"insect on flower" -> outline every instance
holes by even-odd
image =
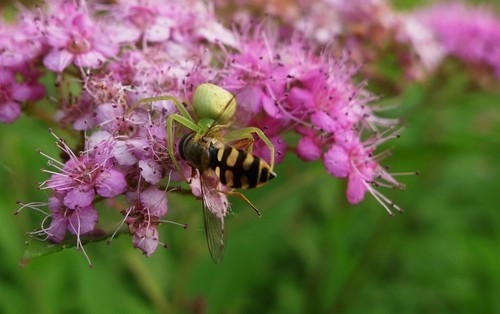
[[[231,130],[230,129],[237,105],[235,96],[221,87],[207,83],[198,86],[194,93],[192,106],[196,119],[192,117],[184,106],[175,97],[163,96],[144,99],[138,102],[147,102],[161,99],[172,101],[180,113],[168,115],[167,124],[168,152],[178,172],[183,173],[174,153],[174,127],[177,123],[191,130],[180,139],[178,148],[180,157],[188,162],[193,168],[193,179],[197,173],[200,181],[200,194],[202,201],[206,237],[209,250],[213,260],[217,263],[222,261],[224,250],[225,240],[224,217],[226,213],[227,203],[221,202],[220,193],[239,197],[255,210],[260,217],[260,212],[242,193],[232,190],[236,188],[248,189],[258,187],[277,176],[273,171],[274,163],[274,146],[262,131],[254,126]],[[255,134],[267,145],[270,151],[270,165],[264,160],[252,154],[251,149]],[[218,189],[219,183],[229,189]],[[212,182],[214,177],[216,182]]]

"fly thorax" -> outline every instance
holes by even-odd
[[[216,167],[219,162],[218,157],[219,151],[223,151],[226,146],[221,142],[213,138],[210,138],[210,140],[208,148],[209,158],[208,165],[207,165],[209,169],[215,170]]]

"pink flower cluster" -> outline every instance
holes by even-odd
[[[331,48],[340,51],[349,51],[353,60],[370,65],[360,70],[366,77],[372,80],[380,78],[373,74],[372,66],[387,58],[395,60],[407,80],[423,80],[434,71],[441,61],[443,56],[442,48],[429,28],[410,13],[401,12],[392,7],[389,1],[381,0],[358,0],[342,1],[334,0],[312,1],[299,0],[295,1],[276,1],[240,0],[238,6],[231,6],[229,1],[216,1],[218,8],[236,10],[237,17],[250,21],[255,11],[265,13],[281,19],[283,24],[295,31],[299,30],[312,41],[325,45],[338,43]]]
[[[416,13],[416,16],[433,31],[447,53],[467,63],[478,66],[485,66],[494,72],[497,78],[500,78],[500,17],[496,15],[486,7],[473,7],[462,2],[456,2],[452,3],[441,3],[422,10]]]
[[[348,181],[347,198],[352,204],[359,203],[368,191],[391,213],[390,207],[398,208],[375,188],[381,186],[402,187],[378,162],[387,154],[374,154],[377,146],[396,136],[398,121],[378,117],[369,103],[376,98],[365,90],[365,83],[354,83],[358,67],[351,61],[348,53],[335,57],[330,50],[309,41],[298,31],[289,30],[285,38],[279,30],[261,23],[252,22],[227,29],[218,22],[212,8],[197,0],[169,1],[118,1],[108,4],[80,1],[56,0],[33,12],[23,8],[19,20],[12,24],[2,23],[1,27],[16,35],[0,39],[2,65],[5,69],[0,76],[0,117],[10,116],[1,121],[13,121],[20,113],[20,101],[35,101],[44,95],[38,80],[41,75],[54,71],[60,92],[57,96],[57,111],[53,122],[86,134],[79,149],[73,149],[53,133],[66,158],[62,163],[46,155],[53,170],[45,170],[52,176],[40,186],[52,192],[48,202],[50,226],[42,226],[41,234],[55,242],[63,241],[67,232],[77,236],[96,230],[98,221],[97,202],[124,194],[127,205],[122,223],[127,224],[133,237],[133,244],[149,257],[161,243],[157,228],[168,210],[166,181],[189,177],[193,195],[200,197],[200,188],[187,165],[182,164],[184,174],[178,173],[169,157],[165,120],[178,109],[171,101],[154,101],[136,106],[137,101],[146,97],[168,95],[189,103],[195,87],[204,82],[212,82],[236,94],[239,105],[234,123],[235,128],[250,126],[258,127],[269,137],[275,148],[277,162],[281,162],[288,151],[295,150],[298,156],[305,161],[320,160],[331,175]],[[205,201],[221,206],[219,213],[226,214],[228,204],[225,193],[204,193],[213,198]],[[253,153],[269,160],[269,151],[262,141],[256,139]],[[283,135],[291,130],[300,136],[298,143],[286,143]],[[70,86],[76,78],[81,81],[81,90],[75,95]],[[177,127],[178,138],[188,131]],[[15,79],[16,75],[22,77],[22,83]]]
[[[42,51],[42,44],[36,38],[36,31],[32,21],[28,22],[21,21],[14,24],[9,24],[0,18],[0,123],[12,123],[21,115],[21,105],[23,102],[36,101],[42,98],[45,94],[45,87],[37,81],[41,73],[36,67],[35,63]]]
[[[352,205],[364,199],[365,192],[369,191],[390,211],[387,205],[391,203],[373,187],[381,183],[374,178],[385,180],[390,186],[401,186],[378,163],[373,153],[378,145],[394,137],[393,132],[381,133],[378,129],[386,129],[398,124],[397,120],[383,119],[376,116],[368,104],[375,98],[364,89],[364,84],[353,84],[353,77],[356,73],[357,68],[349,63],[348,55],[336,57],[323,53],[317,53],[299,37],[284,42],[259,29],[255,31],[245,30],[239,38],[238,51],[227,54],[221,85],[237,93],[240,105],[240,114],[252,118],[247,122],[264,130],[276,147],[276,161],[281,161],[286,151],[286,145],[281,135],[289,130],[293,130],[301,136],[296,148],[297,155],[305,161],[321,160],[329,173],[337,178],[348,179],[347,198]],[[263,143],[257,143],[257,151],[266,152]]]
[[[490,73],[483,71],[479,73],[494,74],[497,80],[500,76],[500,18],[491,7],[470,5],[463,1],[442,1],[425,8],[418,8],[414,11],[406,12],[398,11],[391,6],[389,1],[381,0],[360,0],[344,1],[326,0],[312,3],[299,1],[295,2],[299,10],[307,13],[291,18],[287,16],[281,16],[286,20],[318,42],[329,43],[334,38],[344,40],[343,48],[350,50],[357,60],[364,62],[374,62],[388,54],[395,57],[409,79],[424,80],[436,70],[446,56],[452,56],[467,64],[482,70],[487,69]],[[246,4],[252,4],[255,0],[248,0]],[[384,47],[390,47],[391,51],[386,51]],[[280,15],[281,11],[275,13]]]

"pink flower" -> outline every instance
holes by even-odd
[[[158,245],[159,241],[159,234],[156,226],[149,224],[145,224],[144,226],[138,227],[133,236],[133,244],[134,248],[140,249],[144,254],[147,257],[151,256],[155,251]]]
[[[4,21],[3,17],[0,17],[0,66],[11,67],[22,67],[28,63],[34,68],[33,64],[46,50],[45,44],[46,40],[44,36],[40,34],[40,22],[35,13],[18,5],[19,11],[17,20],[8,22]]]
[[[61,72],[72,63],[79,67],[97,68],[103,65],[108,58],[117,55],[119,47],[113,39],[107,36],[107,33],[101,29],[100,25],[91,17],[85,9],[69,2],[61,0],[62,1],[51,1],[48,14],[44,16],[46,28],[44,31],[47,35],[47,43],[50,48],[50,50],[43,60],[45,66],[49,69],[56,72]]]
[[[297,154],[304,160],[313,160],[322,159],[326,169],[334,177],[349,179],[347,195],[350,202],[354,204],[362,200],[366,191],[370,191],[385,207],[387,203],[374,188],[378,183],[374,181],[380,177],[387,181],[387,186],[401,186],[371,156],[377,145],[394,136],[373,135],[379,140],[361,141],[364,136],[360,130],[374,130],[388,128],[397,123],[397,121],[377,117],[368,104],[374,97],[364,89],[364,84],[353,85],[353,77],[357,71],[357,66],[350,64],[348,54],[338,58],[314,54],[314,48],[303,38],[293,37],[287,42],[279,41],[266,30],[258,29],[254,33],[245,28],[240,33],[238,51],[230,53],[226,56],[227,60],[222,84],[236,93],[241,111],[246,113],[247,118],[239,120],[242,126],[249,125],[260,127],[274,143],[276,151],[284,154],[286,146],[281,138],[281,133],[292,128],[303,137],[297,145]],[[257,142],[254,153],[264,158],[269,155],[262,142]],[[275,160],[279,162],[283,156]]]
[[[150,1],[127,1],[114,7],[115,11],[114,13],[118,19],[125,21],[127,28],[133,30],[134,33],[130,33],[129,35],[136,34],[136,39],[142,35],[144,41],[157,42],[165,41],[171,37],[171,30],[175,27],[176,20],[166,15],[170,10],[166,9],[174,6],[174,3],[165,3]],[[112,8],[109,12],[113,12]]]
[[[114,20],[119,24],[118,28],[123,29],[128,39],[138,40],[140,36],[143,43],[160,43],[170,41],[184,44],[185,46],[205,40],[213,43],[220,42],[230,46],[234,46],[235,40],[232,32],[222,26],[217,20],[212,9],[201,1],[160,1],[150,0],[142,1],[132,0],[109,6],[109,11]]]
[[[205,82],[213,82],[233,92],[239,103],[232,125],[215,128],[223,139],[231,130],[249,127],[259,128],[273,144],[275,157],[261,136],[253,135],[252,153],[268,161],[281,162],[287,153],[296,152],[301,159],[308,161],[319,160],[331,176],[347,180],[347,198],[350,203],[359,203],[369,191],[390,212],[391,202],[375,188],[401,186],[379,163],[384,154],[376,155],[376,147],[395,136],[392,128],[398,121],[379,117],[369,103],[375,98],[355,76],[359,68],[347,53],[336,55],[291,28],[275,29],[253,22],[228,30],[217,21],[212,6],[197,0],[166,1],[142,0],[98,2],[55,0],[33,13],[24,12],[22,22],[11,25],[0,24],[0,30],[13,31],[13,39],[0,32],[0,63],[3,67],[0,76],[0,121],[12,121],[20,114],[21,102],[37,100],[45,94],[38,81],[39,77],[56,77],[57,107],[56,122],[83,135],[72,151],[64,141],[56,136],[58,146],[64,153],[62,162],[46,155],[53,170],[44,170],[51,175],[40,187],[51,190],[50,207],[51,224],[39,232],[60,243],[68,230],[77,236],[95,229],[98,214],[94,207],[101,199],[113,206],[112,199],[125,194],[122,224],[127,224],[134,246],[149,257],[161,244],[159,227],[168,211],[166,184],[187,178],[192,194],[203,202],[206,215],[218,225],[207,223],[217,241],[208,242],[220,249],[224,233],[224,218],[229,214],[228,187],[221,184],[214,174],[193,169],[179,159],[181,170],[173,165],[172,156],[178,152],[166,149],[173,144],[175,148],[182,135],[192,130],[175,123],[174,143],[168,143],[166,121],[180,110],[172,100],[144,101],[144,97],[171,96],[179,100],[196,120],[203,117],[193,113],[192,99],[195,87]],[[380,1],[368,0],[351,4],[329,3],[332,7],[341,6],[324,16],[343,16],[359,23],[371,17]],[[317,38],[339,34],[340,28],[313,34]],[[76,95],[70,82],[80,74],[82,82]],[[21,57],[16,58],[15,49],[19,49]],[[328,25],[328,19],[322,19],[322,25]],[[286,143],[289,138],[298,142]],[[340,25],[335,19],[331,25]]]
[[[471,64],[484,64],[490,67],[495,72],[497,77],[500,78],[500,18],[485,7],[472,7],[462,2],[436,4],[415,14],[423,24],[428,26],[436,35],[438,39],[444,47],[447,53]]]
[[[49,163],[56,167],[60,172],[45,171],[53,174],[51,178],[43,183],[42,186],[52,190],[61,198],[64,205],[73,210],[90,206],[92,204],[95,194],[109,198],[119,195],[125,192],[127,188],[124,172],[115,167],[113,158],[111,155],[113,142],[107,141],[102,141],[97,146],[89,148],[87,152],[77,157],[66,144],[60,139],[56,137],[60,148],[69,156],[69,160],[63,164],[51,158]]]
[[[325,165],[330,173],[340,176],[347,176],[348,180],[348,184],[346,193],[348,201],[352,204],[356,204],[363,200],[366,192],[370,192],[388,212],[392,215],[391,208],[396,208],[399,212],[401,209],[395,205],[380,192],[376,189],[381,186],[389,187],[404,188],[404,185],[396,181],[388,172],[385,168],[379,165],[377,158],[373,153],[376,147],[389,140],[399,136],[394,132],[377,134],[363,142],[360,141],[360,137],[354,130],[343,134],[337,134],[335,139],[339,146],[331,146],[335,149],[325,154]]]
[[[16,95],[16,89],[15,87],[17,84],[14,77],[11,73],[6,70],[0,70],[0,122],[5,123],[10,123],[16,120],[20,115],[21,111],[20,101],[24,99],[19,99],[19,95]]]
[[[44,96],[45,90],[41,85],[36,82],[34,83],[29,82],[23,83],[17,81],[15,75],[21,73],[18,71],[14,71],[13,69],[5,68],[0,68],[0,122],[7,123],[13,122],[21,115],[21,102],[31,100],[37,100]]]
[[[160,219],[166,214],[168,209],[166,192],[161,190],[154,186],[150,186],[150,187],[134,196],[135,200],[134,205],[125,212],[125,221],[129,226],[130,233],[133,235],[133,246],[143,251],[144,254],[149,257],[156,249],[159,242],[159,237],[157,227],[160,223]]]
[[[274,159],[276,164],[282,162],[287,152],[287,146],[285,140],[280,136],[274,136],[269,139],[274,146],[275,154]],[[269,163],[270,161],[270,152],[268,146],[261,140],[257,140],[254,144],[252,153],[262,158]]]
[[[63,203],[63,201],[56,196],[49,197],[49,207],[52,213],[52,220],[50,226],[45,231],[51,240],[58,243],[64,240],[66,232],[67,231],[78,236],[94,230],[98,219],[97,212],[93,206],[80,207],[76,209],[67,208]]]

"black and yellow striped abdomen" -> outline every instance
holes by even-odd
[[[199,137],[196,133],[190,133],[183,136],[179,143],[179,152],[182,158],[187,161],[194,167],[203,172],[212,170],[223,185],[233,188],[241,188],[245,189],[259,187],[277,176],[276,175],[266,161],[246,151],[229,146],[214,138],[203,136]]]
[[[221,183],[229,187],[236,188],[241,188],[245,189],[259,187],[277,176],[270,168],[267,162],[256,156],[243,150],[232,147],[228,145],[211,145],[209,149],[210,154],[209,168],[213,170]]]

